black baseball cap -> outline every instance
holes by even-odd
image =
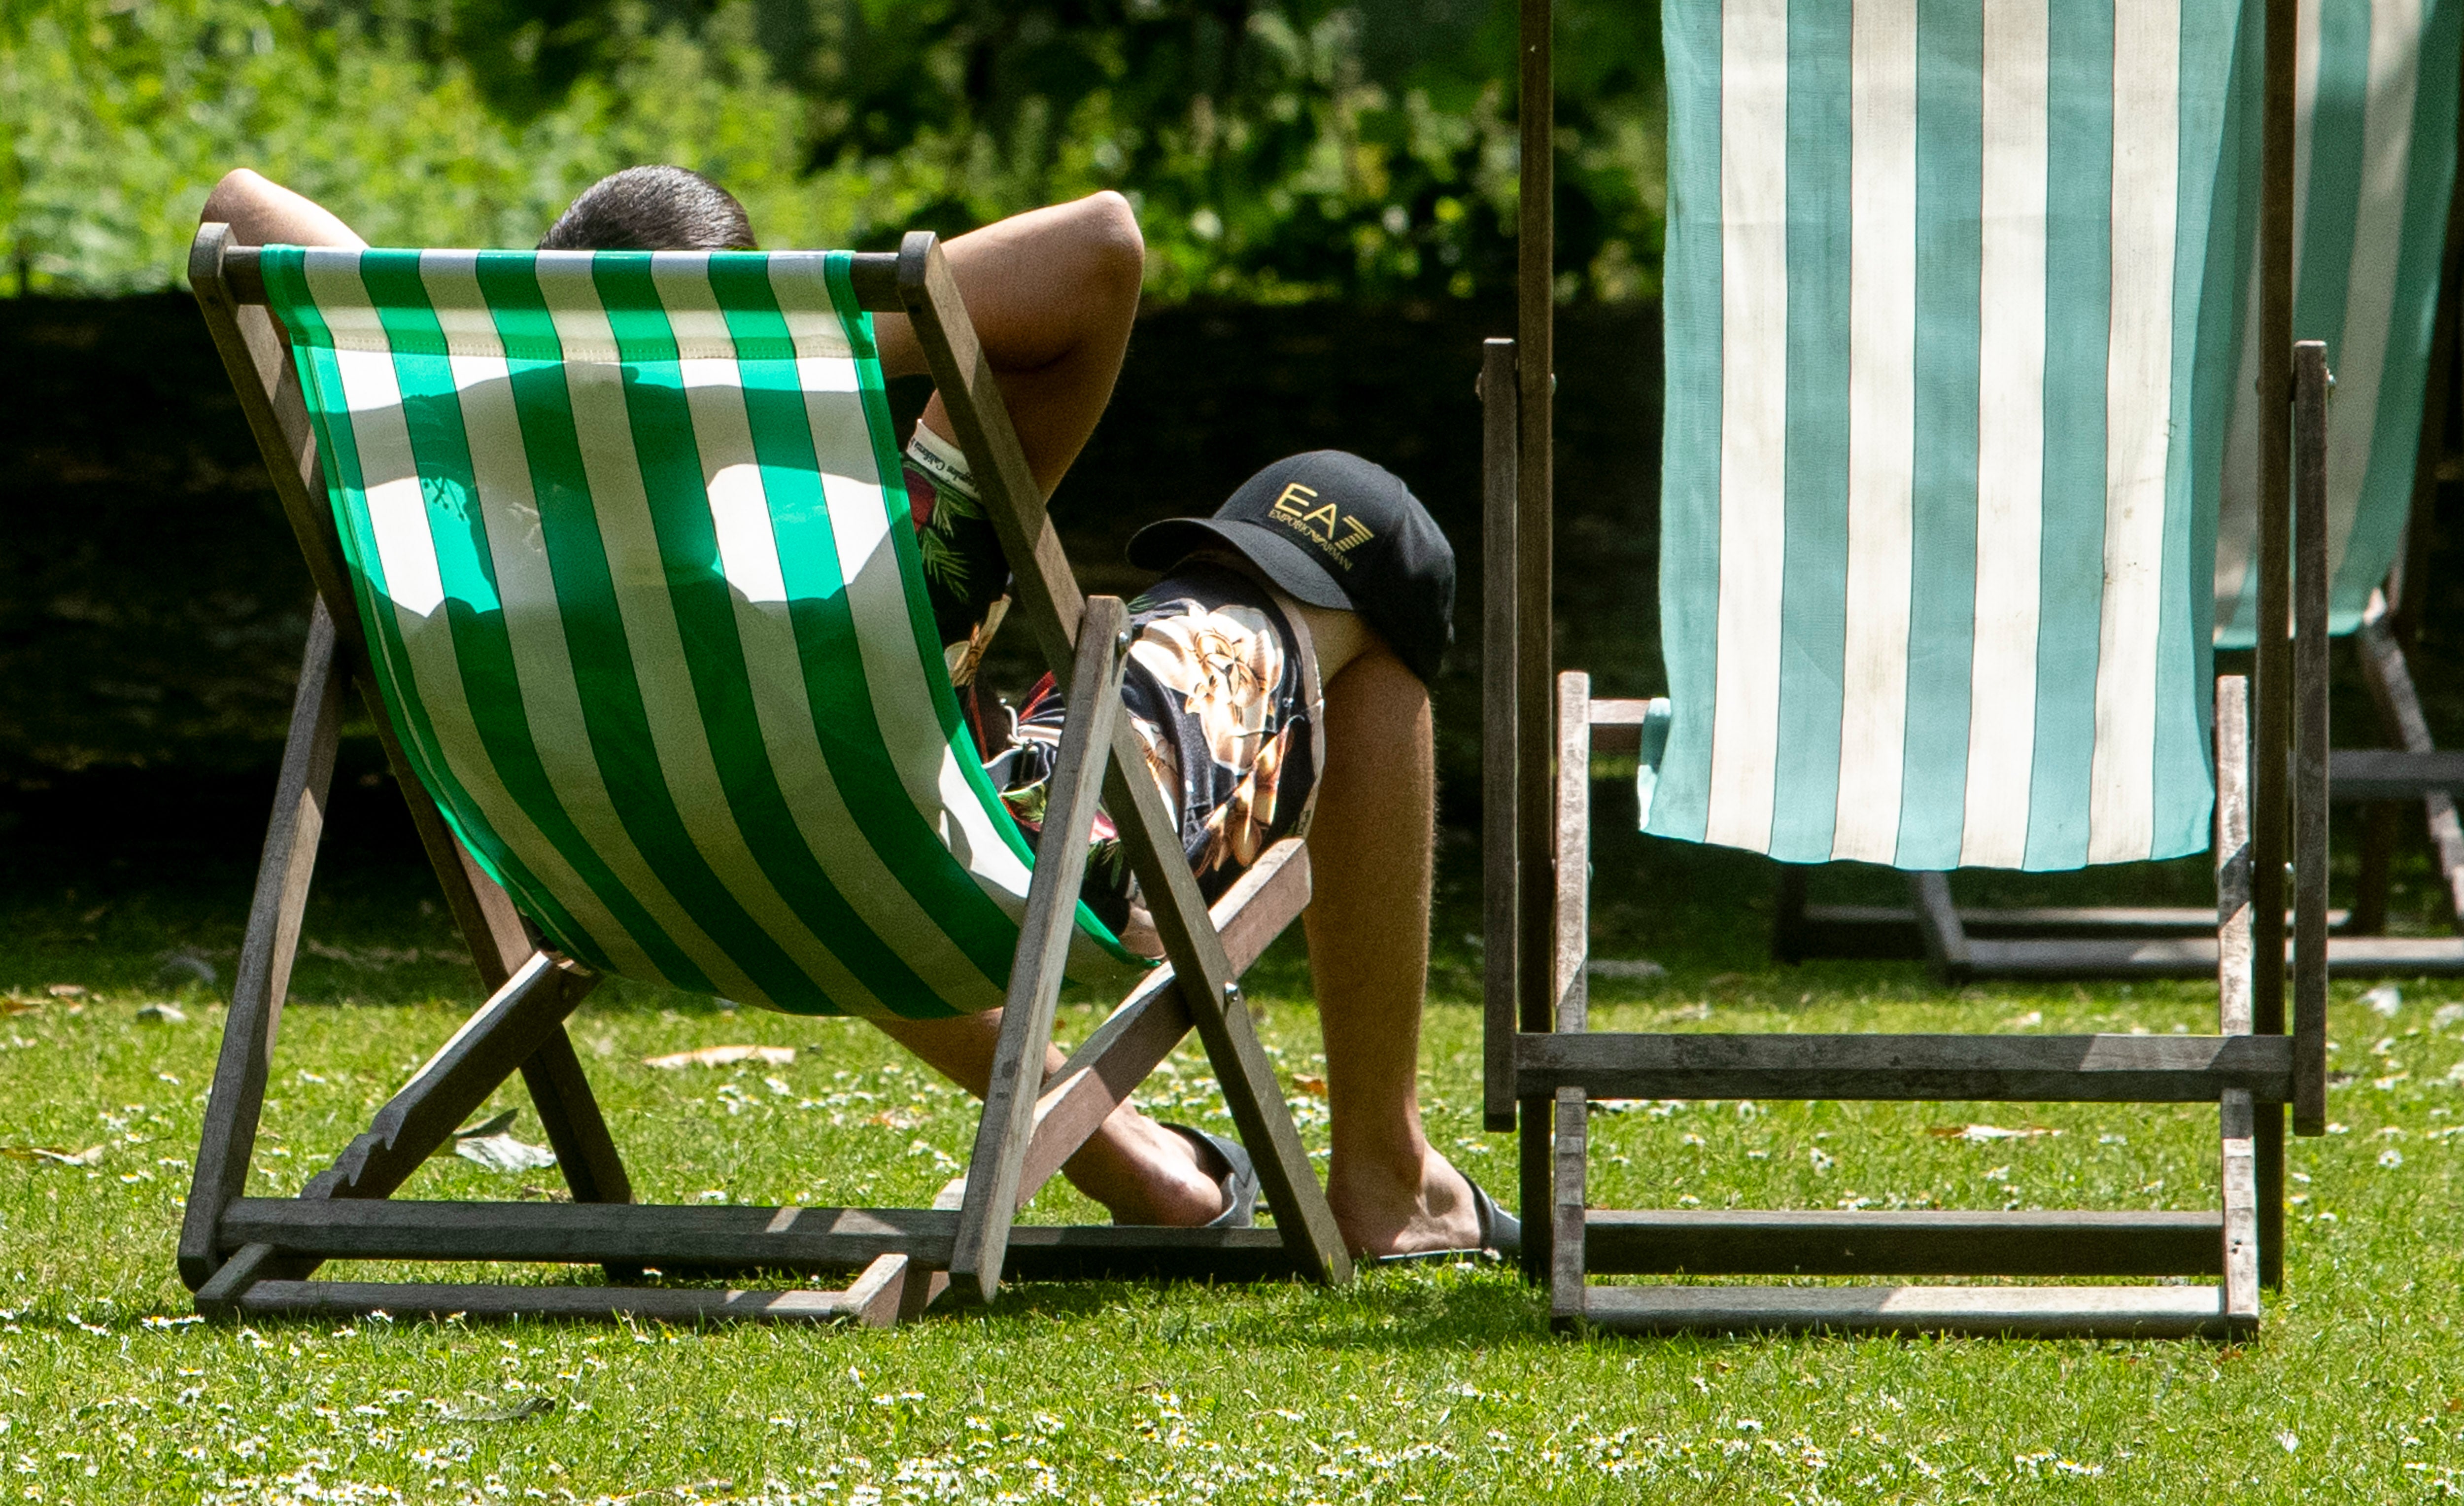
[[[1216,543],[1230,546],[1295,600],[1318,608],[1354,610],[1425,683],[1433,681],[1450,636],[1456,569],[1452,546],[1424,507],[1398,477],[1382,467],[1347,452],[1327,450],[1292,455],[1266,466],[1242,484],[1211,517],[1169,519],[1148,525],[1132,538],[1126,553],[1131,564],[1147,570],[1166,571],[1193,552]]]

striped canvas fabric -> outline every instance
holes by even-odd
[[[1807,862],[1853,858],[1914,869],[1981,866],[2048,869],[2180,854],[2205,848],[2212,794],[2205,734],[2212,509],[2231,363],[2200,356],[2230,345],[2233,309],[2199,293],[2238,253],[2239,166],[2221,152],[2242,37],[2235,0],[1668,0],[1662,9],[1671,102],[1661,625],[1674,711],[1646,829]]]
[[[2330,631],[2349,632],[2399,556],[2410,506],[2444,239],[2455,169],[2460,39],[2464,39],[2464,4],[2456,0],[2301,0],[2297,55],[2295,337],[2325,341],[2337,382],[2328,416],[2327,476],[2331,562]],[[2244,342],[2228,442],[2216,560],[2216,634],[2219,647],[2247,648],[2255,642],[2257,429],[2256,347]],[[2257,290],[2254,274],[2246,295],[2254,321]]]
[[[853,300],[845,255],[327,251],[272,247],[263,255],[270,304],[291,334],[383,695],[416,769],[473,854],[562,951],[616,974],[797,1012],[931,1017],[999,1007],[1012,963],[1031,855],[982,770],[959,717],[928,612],[869,320]],[[1072,973],[1114,983],[1141,968],[1082,908]]]

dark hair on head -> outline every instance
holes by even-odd
[[[696,173],[672,166],[641,166],[605,176],[575,199],[538,245],[540,250],[747,251],[757,249],[748,216],[742,205],[722,188]]]

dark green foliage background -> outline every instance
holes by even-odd
[[[327,204],[379,244],[529,244],[570,196],[603,173],[635,162],[671,161],[713,174],[744,197],[766,244],[878,246],[913,226],[954,232],[1041,203],[1110,188],[1132,196],[1151,242],[1150,293],[1276,301],[1329,298],[1477,297],[1511,280],[1516,174],[1513,8],[1488,0],[17,0],[0,12],[0,208],[19,287],[63,293],[166,286],[209,185],[232,166],[253,166]],[[1658,6],[1602,0],[1560,4],[1560,292],[1618,301],[1656,294],[1662,198]]]

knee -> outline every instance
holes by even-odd
[[[1133,210],[1124,195],[1110,189],[1094,193],[1071,206],[1086,261],[1086,272],[1090,290],[1099,290],[1109,300],[1134,304],[1143,277],[1144,242]]]

